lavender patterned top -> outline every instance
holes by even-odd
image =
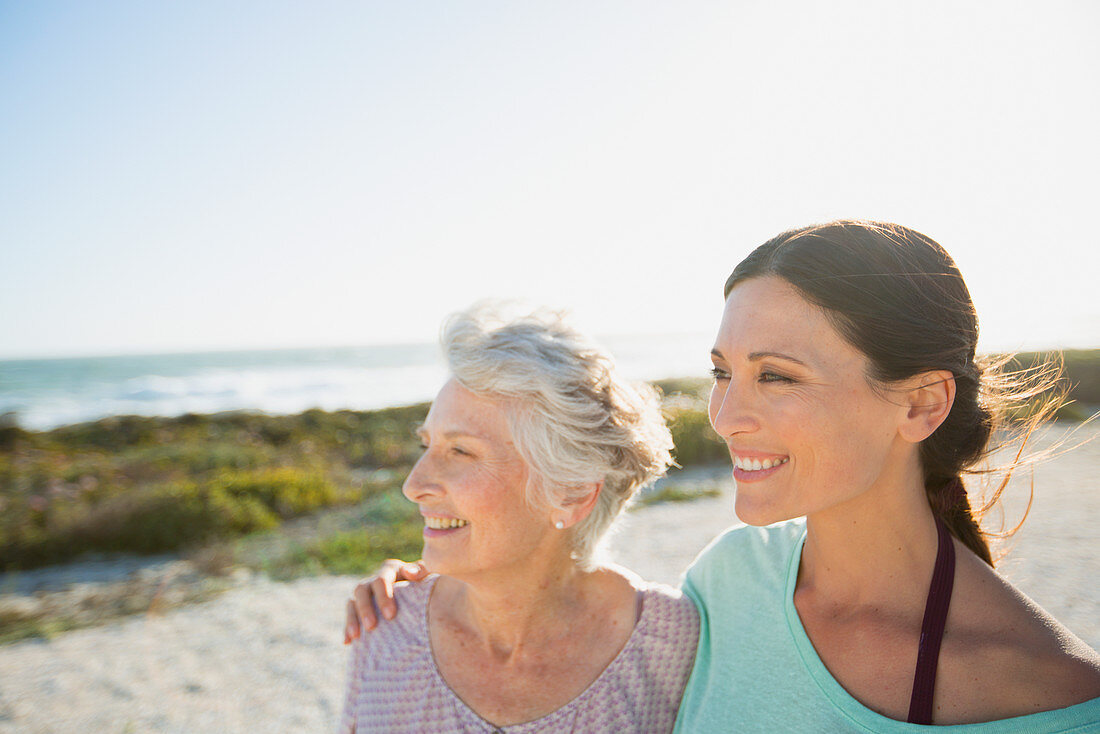
[[[418,584],[399,584],[394,591],[401,612],[391,621],[382,620],[374,631],[361,636],[352,649],[345,705],[340,729],[341,733],[407,732],[532,734],[554,732],[614,732],[618,734],[671,732],[686,682],[694,662],[699,630],[698,614],[690,600],[668,587],[654,584],[641,588],[641,615],[624,647],[590,686],[570,702],[541,719],[499,728],[482,719],[452,692],[437,669],[431,652],[427,618],[428,599],[437,576]]]

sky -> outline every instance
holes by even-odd
[[[0,2],[0,358],[433,341],[444,316],[482,298],[515,298],[571,310],[582,327],[598,334],[709,333],[718,327],[724,278],[753,247],[787,228],[844,216],[896,221],[933,236],[955,256],[977,304],[985,349],[1100,347],[1100,236],[1093,220],[1100,194],[1100,4],[1093,2],[654,2],[645,0],[524,2]]]

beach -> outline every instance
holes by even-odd
[[[258,575],[211,600],[158,613],[155,609],[101,626],[66,632],[48,640],[24,641],[0,647],[0,734],[55,732],[314,732],[334,730],[339,716],[348,649],[342,645],[343,604],[357,578],[349,576],[322,576],[278,584]],[[1100,522],[1100,496],[1093,488],[1100,459],[1100,428],[1090,424],[1069,441],[1086,443],[1038,466],[1034,473],[1035,498],[1030,515],[999,568],[1011,581],[1093,647],[1100,646]],[[652,580],[675,585],[687,564],[714,536],[733,523],[733,485],[726,467],[710,466],[683,471],[677,483],[719,489],[720,495],[686,502],[655,504],[629,513],[611,544],[613,559]],[[1004,498],[1010,520],[1026,505],[1030,474],[1015,477]],[[1038,447],[1051,446],[1070,425],[1059,424],[1039,436]]]

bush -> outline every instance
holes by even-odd
[[[0,451],[11,451],[21,442],[25,441],[29,438],[29,434],[18,426],[18,418],[16,413],[12,412],[0,413]]]
[[[662,486],[641,494],[631,506],[632,509],[638,509],[655,504],[670,502],[685,502],[707,497],[716,497],[721,495],[721,489],[716,486],[684,486],[672,483],[667,483]]]
[[[50,437],[60,444],[70,448],[87,449],[100,449],[116,451],[133,446],[151,444],[156,438],[157,430],[165,423],[165,419],[153,417],[132,416],[115,416],[97,421],[58,428],[50,432]]]
[[[216,488],[200,486],[192,482],[180,482],[139,493],[127,493],[112,497],[83,514],[53,528],[52,532],[33,535],[0,550],[0,564],[26,567],[67,560],[86,552],[124,552],[148,554],[172,551],[216,538],[273,528],[279,523],[278,517],[258,499],[249,497],[233,497]]]
[[[320,508],[359,498],[357,491],[339,491],[325,476],[287,468],[242,473],[226,472],[204,482],[185,480],[117,494],[89,508],[63,504],[54,511],[28,516],[9,526],[0,538],[0,567],[29,567],[68,560],[86,552],[122,552],[148,554],[173,551],[215,540],[278,527],[282,519],[309,513]]]
[[[282,468],[243,473],[226,473],[217,477],[211,484],[212,489],[238,501],[256,500],[283,519],[304,514],[320,508],[356,499],[357,493],[340,491],[322,474],[305,472],[291,468]]]
[[[170,471],[193,475],[221,469],[245,470],[263,466],[270,458],[270,453],[262,448],[233,443],[193,442],[173,442],[168,444],[151,446],[125,452],[119,456],[119,460],[131,466],[143,464],[161,472]]]
[[[667,416],[675,447],[673,455],[680,466],[725,460],[729,458],[728,447],[714,431],[710,425],[708,416],[705,410],[698,408],[681,408],[667,412]]]
[[[371,526],[359,531],[337,533],[317,540],[306,546],[300,547],[269,565],[266,570],[274,578],[283,579],[304,574],[332,573],[339,574],[363,574],[375,568],[386,558],[413,558],[419,556],[423,542],[421,522],[405,522],[387,526]]]

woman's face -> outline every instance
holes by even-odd
[[[912,445],[899,440],[897,426],[906,409],[889,401],[872,389],[867,379],[868,362],[864,355],[841,338],[822,311],[805,300],[791,285],[778,277],[759,277],[737,284],[729,295],[712,355],[715,379],[708,407],[711,424],[726,442],[734,463],[737,516],[744,522],[758,526],[826,510],[851,500],[879,484],[909,458]]]
[[[502,402],[473,394],[452,378],[439,392],[419,433],[425,450],[403,485],[404,496],[417,504],[425,520],[423,559],[429,570],[457,577],[482,571],[507,569],[511,565],[524,563],[544,538],[550,526],[548,513],[536,514],[526,500],[527,467],[513,445]]]

